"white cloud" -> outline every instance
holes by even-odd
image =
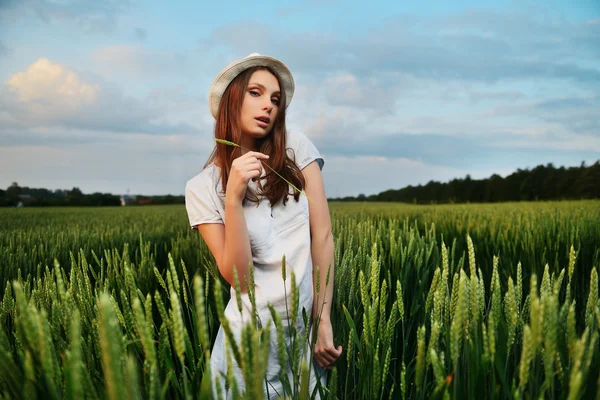
[[[188,133],[196,130],[191,125],[181,122],[173,125],[166,119],[165,110],[134,98],[126,97],[119,88],[104,82],[87,81],[74,71],[65,66],[46,59],[39,59],[26,69],[11,76],[0,90],[0,103],[8,115],[2,118],[11,126],[38,127],[61,127],[102,131],[127,132],[144,132],[158,134]]]
[[[74,114],[96,102],[99,96],[100,88],[98,84],[91,84],[83,81],[73,72],[58,64],[52,62],[47,59],[43,58],[30,65],[25,71],[16,73],[5,82],[5,89],[14,96],[15,103],[23,105],[34,119],[47,120],[59,119]]]

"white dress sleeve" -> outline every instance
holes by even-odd
[[[321,170],[323,169],[324,161],[319,151],[309,138],[303,132],[288,132],[287,141],[288,154],[293,161],[294,159],[300,170],[304,169],[307,165],[316,160]]]
[[[202,173],[187,182],[185,190],[185,203],[190,225],[192,229],[197,229],[197,225],[207,223],[219,223],[223,224],[224,222],[216,202],[214,190],[211,185],[208,175]]]

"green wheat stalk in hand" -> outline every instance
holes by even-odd
[[[310,201],[314,203],[314,201],[308,197],[304,191],[302,191],[295,186],[290,182],[287,180],[262,160],[259,160],[272,171],[285,181],[297,191],[303,195]],[[236,147],[239,147],[247,151],[251,151],[250,150],[233,142],[221,139],[215,138],[215,140],[219,143]]]

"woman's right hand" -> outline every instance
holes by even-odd
[[[259,152],[250,151],[235,159],[232,163],[226,190],[226,200],[232,200],[241,203],[245,197],[248,184],[250,180],[261,176],[263,169],[261,159],[268,160],[269,156]]]

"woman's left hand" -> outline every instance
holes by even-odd
[[[342,353],[342,347],[341,345],[336,348],[333,341],[333,334],[331,322],[329,318],[324,318],[319,322],[317,340],[314,349],[314,357],[318,365],[325,369],[332,370],[333,365]]]

